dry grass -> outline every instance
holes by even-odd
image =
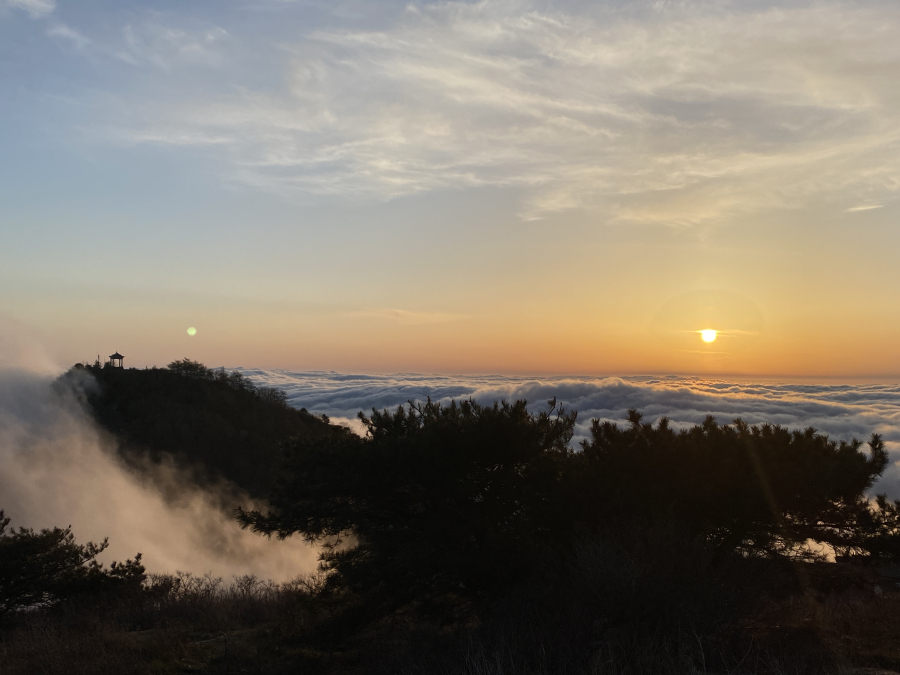
[[[881,580],[870,570],[849,570],[833,565],[800,565],[793,570],[799,592],[783,579],[784,566],[751,565],[713,576],[705,550],[687,545],[677,563],[662,567],[648,554],[638,566],[630,551],[592,542],[581,551],[574,569],[523,595],[483,604],[476,619],[447,624],[411,608],[336,641],[326,627],[340,612],[323,610],[317,579],[277,585],[246,576],[232,581],[187,575],[151,577],[141,597],[107,601],[102,606],[74,605],[24,615],[0,633],[0,673],[6,675],[230,673],[364,673],[402,675],[673,675],[726,674],[796,675],[900,672],[900,590],[892,580]],[[730,574],[740,575],[749,591],[740,596],[729,585]]]
[[[278,648],[271,647],[284,633],[302,633],[309,619],[305,604],[310,591],[310,582],[305,580],[284,584],[263,582],[253,577],[241,577],[225,584],[222,579],[181,574],[176,576],[151,576],[141,597],[109,601],[101,605],[75,604],[20,616],[15,624],[0,632],[0,671],[3,675],[124,673],[153,674],[200,672],[279,672],[270,668],[273,655],[279,660]]]

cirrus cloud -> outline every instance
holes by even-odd
[[[148,109],[126,131],[135,141],[184,146],[187,139],[227,138],[213,150],[223,153],[230,178],[268,190],[383,199],[436,189],[488,186],[516,187],[524,192],[520,213],[528,219],[567,209],[588,209],[612,219],[691,226],[773,209],[798,209],[822,201],[841,211],[884,200],[900,188],[900,118],[895,76],[900,66],[900,7],[843,3],[743,9],[739,5],[658,4],[643,12],[600,10],[592,13],[541,10],[525,1],[413,5],[386,30],[316,30],[295,43],[278,45],[286,57],[288,76],[281,90],[258,91],[245,86],[215,97],[186,96]]]
[[[27,12],[34,18],[41,18],[55,11],[56,5],[53,0],[5,0],[3,4],[10,9],[20,9]]]

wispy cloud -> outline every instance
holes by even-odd
[[[357,315],[364,316],[388,319],[407,325],[416,325],[442,323],[468,318],[467,315],[441,312],[423,312],[398,309],[369,309],[356,312]]]
[[[207,65],[220,65],[223,61],[222,53],[219,49],[220,44],[229,37],[228,32],[219,27],[191,31],[148,22],[141,24],[125,26],[123,31],[124,41],[124,48],[115,53],[118,58],[134,65],[150,64],[169,71],[177,62],[189,62]]]
[[[47,36],[70,41],[77,50],[84,50],[87,46],[95,64],[112,60],[123,61],[135,66],[152,66],[168,73],[180,66],[191,65],[219,67],[225,64],[226,45],[231,36],[225,29],[214,25],[203,28],[183,28],[159,22],[160,16],[141,16],[112,34],[107,31],[90,38],[77,28],[59,21],[54,22],[46,31]],[[151,130],[145,133],[130,128],[127,136],[138,142],[155,142],[159,139],[175,145],[188,145],[167,131],[161,135]],[[43,6],[49,0],[7,0],[8,2],[37,3]],[[193,132],[182,135],[186,138],[200,139],[204,135]],[[131,105],[144,106],[147,102],[132,100]],[[177,23],[180,17],[174,16],[166,17]]]
[[[136,138],[181,144],[186,137],[228,137],[233,141],[224,147],[231,177],[266,189],[382,199],[440,188],[476,186],[518,186],[527,194],[520,213],[528,219],[571,208],[589,209],[617,219],[687,225],[716,222],[744,213],[834,203],[877,201],[900,188],[900,96],[894,79],[900,65],[900,7],[881,5],[877,8],[836,3],[754,11],[677,4],[636,16],[608,12],[602,16],[540,11],[523,2],[449,3],[413,7],[387,31],[317,31],[296,44],[280,46],[290,56],[289,78],[283,91],[238,89],[231,95],[200,99],[196,93],[143,111],[144,128],[129,127]]]
[[[41,18],[53,12],[56,7],[54,0],[4,0],[3,2],[8,8],[25,10],[34,18]]]
[[[865,211],[882,208],[884,204],[875,204],[871,205],[865,205],[857,206],[846,209],[846,212],[850,213],[855,212]]]
[[[51,27],[46,33],[52,37],[59,37],[70,41],[76,49],[81,49],[90,44],[92,41],[73,28],[64,24],[60,23]]]

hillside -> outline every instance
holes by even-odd
[[[166,368],[130,369],[78,365],[60,379],[64,381],[80,370],[91,374],[99,385],[87,394],[87,402],[97,422],[118,439],[120,452],[127,461],[135,462],[146,459],[158,462],[171,455],[181,466],[190,468],[199,482],[212,482],[223,476],[256,497],[266,497],[271,490],[282,459],[280,444],[290,438],[313,439],[328,435],[349,433],[342,427],[330,424],[327,419],[287,406],[283,392],[269,388],[257,388],[238,372],[209,369],[198,363],[183,359]]]

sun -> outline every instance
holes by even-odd
[[[711,343],[716,340],[718,331],[713,329],[704,329],[699,332],[703,341],[707,343]]]

